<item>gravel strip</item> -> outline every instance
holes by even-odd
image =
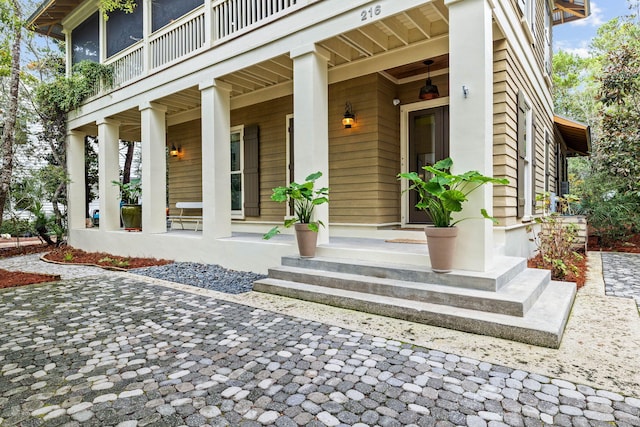
[[[251,272],[229,270],[218,265],[187,262],[177,262],[171,264],[130,270],[129,272],[136,274],[202,288],[232,294],[237,294],[251,291],[253,282],[267,276]]]

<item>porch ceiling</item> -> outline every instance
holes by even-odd
[[[329,69],[350,63],[383,54],[447,34],[449,30],[448,25],[448,9],[444,4],[444,0],[435,0],[421,6],[387,18],[382,19],[356,29],[319,42],[318,44],[330,53]],[[288,55],[282,55],[219,78],[232,86],[232,97],[288,82],[293,81],[293,64]],[[395,78],[402,78],[425,73],[426,69],[422,61],[387,70],[387,73]],[[441,60],[432,67],[432,71],[448,67],[448,60]]]
[[[591,141],[590,126],[570,120],[566,118],[556,115],[554,118],[554,123],[558,131],[564,140],[568,150],[568,155],[573,156],[587,156],[591,149]]]
[[[580,19],[587,18],[590,14],[590,0],[554,0],[554,7],[552,12],[553,16],[553,24],[556,25]]]

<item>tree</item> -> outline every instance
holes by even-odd
[[[602,26],[598,37],[593,44],[603,63],[602,72],[599,78],[600,98],[601,137],[596,148],[594,159],[597,171],[612,173],[623,180],[623,189],[631,191],[640,191],[640,139],[640,131],[637,126],[640,121],[640,26],[633,20],[614,20]]]
[[[21,8],[17,0],[1,0],[0,5],[0,19],[2,26],[12,35],[9,80],[9,102],[5,114],[0,145],[0,149],[2,156],[2,163],[0,171],[0,226],[4,215],[4,210],[9,193],[13,171],[13,157],[15,137],[15,131],[18,113],[20,80],[20,63],[22,32]]]

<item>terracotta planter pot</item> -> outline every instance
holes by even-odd
[[[303,224],[299,223],[294,225],[295,229],[297,242],[299,250],[300,256],[304,258],[309,257],[315,257],[317,242],[318,233],[309,229],[307,224]]]
[[[142,226],[142,205],[134,205],[126,204],[121,207],[121,214],[123,225],[126,230],[141,230]]]
[[[457,227],[441,227],[425,226],[425,231],[432,270],[437,273],[446,273],[452,271],[453,257],[458,230]]]

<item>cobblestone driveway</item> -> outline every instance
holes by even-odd
[[[606,295],[631,298],[635,299],[637,305],[640,311],[640,254],[602,252],[603,266],[603,272],[605,283]]]
[[[525,372],[326,325],[154,285],[128,277],[102,276],[0,291],[0,425],[43,426],[69,425],[98,426],[308,425],[453,426],[532,426],[546,424],[569,426],[605,425],[640,426],[640,399]]]

